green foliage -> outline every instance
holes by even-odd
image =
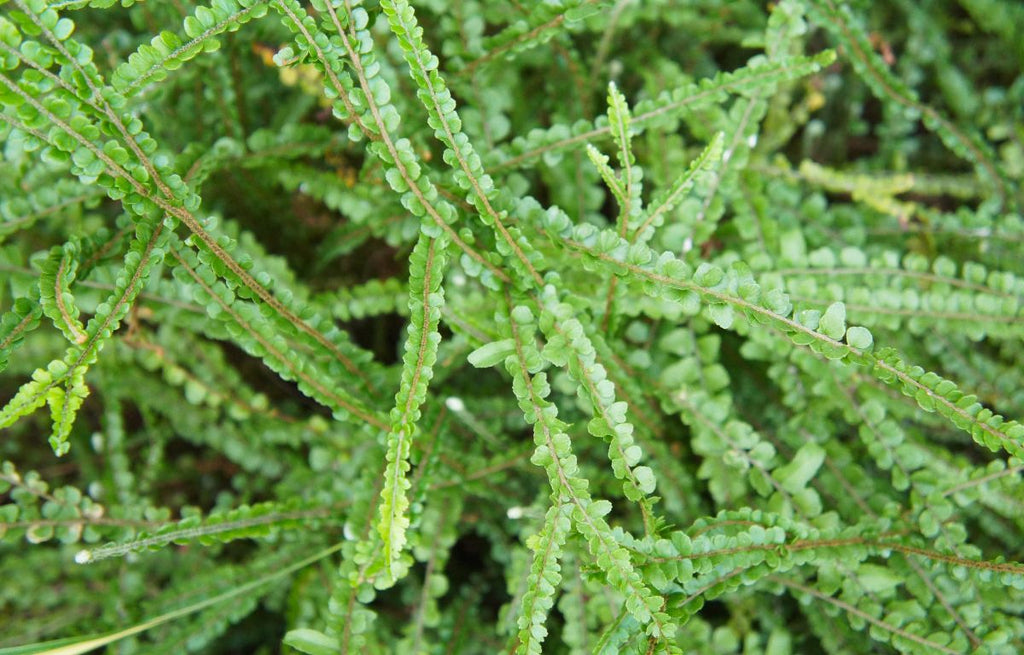
[[[996,2],[698,2],[311,0],[176,2],[0,0],[0,652],[477,653],[1019,653],[1023,648],[1024,423],[1024,218],[1024,79],[1018,7]]]

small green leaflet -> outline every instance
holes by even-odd
[[[513,339],[509,338],[485,344],[468,355],[468,360],[475,368],[486,368],[494,366],[502,362],[509,356],[515,353],[515,344]]]

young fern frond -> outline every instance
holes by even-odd
[[[608,164],[609,158],[591,144],[587,144],[586,152],[588,157],[598,171],[607,186],[621,206],[628,206],[627,193],[622,183]]]
[[[700,177],[711,174],[720,163],[725,135],[719,132],[701,153],[678,178],[655,199],[637,220],[637,225],[632,228],[629,238],[631,242],[645,243],[651,240],[655,232],[664,222],[668,213],[678,206],[695,185]]]
[[[616,155],[621,171],[621,186],[623,193],[620,202],[619,232],[623,236],[636,227],[635,223],[643,210],[641,194],[642,190],[642,169],[637,165],[632,146],[632,136],[630,130],[630,109],[623,95],[612,82],[609,86],[608,101],[608,119],[612,132],[612,137],[616,150]]]
[[[398,565],[406,540],[405,533],[409,525],[407,491],[411,485],[406,477],[410,467],[409,458],[421,413],[420,406],[425,402],[441,336],[438,330],[444,298],[442,282],[446,261],[445,249],[448,243],[442,238],[435,239],[422,234],[410,257],[409,303],[410,317],[400,386],[391,415],[387,441],[385,481],[379,506],[380,516],[378,527],[384,550],[385,570],[392,581],[400,577]]]

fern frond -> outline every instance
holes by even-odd
[[[17,298],[9,311],[5,312],[0,320],[0,371],[6,369],[10,357],[23,341],[26,335],[39,325],[42,314],[42,309],[35,292],[28,297]]]
[[[830,50],[813,57],[797,57],[771,62],[763,60],[753,62],[746,67],[729,73],[725,73],[660,94],[656,99],[641,101],[633,108],[631,124],[638,133],[648,129],[664,128],[675,124],[680,116],[723,101],[731,94],[748,95],[754,93],[768,93],[774,86],[786,81],[812,74],[833,61],[836,56]],[[568,128],[561,124],[546,131],[541,130],[531,131],[527,136],[514,139],[510,149],[494,156],[491,167],[493,172],[521,167],[546,154],[559,152],[582,143],[610,137],[612,128],[604,119],[593,122],[581,121]]]
[[[531,343],[536,326],[531,315],[517,307],[509,324],[514,353],[505,357],[505,365],[513,378],[514,392],[528,423],[534,425],[534,441],[537,447],[530,461],[546,470],[555,497],[564,496],[566,503],[570,504],[572,525],[586,540],[590,553],[606,577],[607,583],[625,596],[627,609],[641,624],[645,625],[651,637],[660,643],[671,638],[676,627],[663,610],[664,600],[652,591],[629,563],[627,553],[616,544],[611,529],[603,518],[612,508],[607,501],[592,499],[587,489],[587,481],[578,475],[579,469],[565,426],[557,417],[557,409],[544,399],[551,392],[544,373],[538,372],[542,365],[541,355]]]
[[[409,300],[410,317],[400,386],[391,415],[387,441],[385,480],[379,507],[380,517],[377,527],[383,544],[386,573],[392,581],[400,577],[399,559],[405,544],[405,532],[409,525],[407,491],[411,485],[405,476],[411,465],[408,461],[421,412],[419,407],[425,402],[441,336],[438,330],[444,298],[444,292],[441,285],[446,261],[444,240],[421,236],[410,258]]]
[[[500,59],[507,59],[543,44],[552,39],[561,29],[581,20],[592,14],[600,11],[604,0],[560,0],[559,2],[545,3],[532,6],[524,20],[518,20],[495,35],[486,38],[481,45],[486,52],[466,63],[459,74],[471,74],[484,65]]]
[[[548,510],[541,531],[530,538],[530,547],[535,552],[528,581],[528,590],[522,600],[518,621],[519,631],[516,652],[530,655],[542,653],[542,645],[548,630],[544,627],[548,613],[553,605],[556,592],[561,578],[559,562],[561,552],[572,523],[569,517],[572,508],[569,504],[556,501]]]
[[[168,74],[203,52],[215,52],[220,46],[216,36],[238,30],[245,23],[260,18],[266,14],[269,2],[261,0],[221,0],[207,6],[199,5],[182,21],[185,38],[168,31],[163,31],[130,55],[112,74],[110,82],[112,88],[126,97],[139,93],[146,85],[158,83],[167,78]]]
[[[824,313],[808,309],[788,319],[792,306],[786,294],[777,288],[764,293],[746,272],[731,280],[719,269],[705,264],[695,272],[666,252],[655,260],[654,253],[635,244],[630,246],[611,231],[600,232],[588,224],[572,228],[566,217],[552,215],[548,228],[562,243],[591,258],[597,268],[635,276],[648,281],[645,293],[654,293],[698,310],[702,298],[709,304],[708,313],[719,326],[728,329],[735,319],[736,310],[743,312],[754,322],[771,326],[787,336],[798,346],[806,345],[828,358],[869,365],[878,378],[900,388],[924,409],[938,411],[960,428],[969,431],[978,443],[994,450],[1002,449],[1014,456],[1024,455],[1024,426],[983,409],[974,396],[962,394],[954,384],[920,368],[909,366],[891,350],[872,354],[873,338],[866,328],[846,325],[845,305],[834,302]]]
[[[622,481],[623,493],[628,500],[639,504],[643,516],[645,531],[652,530],[654,517],[650,495],[655,491],[656,481],[653,471],[648,466],[638,466],[643,451],[633,438],[634,427],[627,417],[627,404],[616,399],[615,385],[609,380],[606,368],[598,362],[596,352],[581,323],[572,316],[573,309],[568,303],[557,303],[552,296],[553,288],[549,286],[545,292],[544,311],[539,323],[548,340],[541,355],[557,366],[566,366],[570,375],[579,385],[579,393],[593,408],[594,417],[588,424],[588,432],[609,442],[608,454],[614,476]]]
[[[1008,336],[1021,314],[1021,302],[1024,297],[1024,284],[1018,276],[1006,271],[991,271],[976,262],[965,262],[960,266],[948,258],[939,258],[930,264],[925,258],[913,255],[901,259],[896,252],[883,252],[870,258],[860,249],[848,248],[837,253],[825,247],[809,253],[807,269],[780,269],[773,274],[785,277],[787,289],[798,303],[821,306],[829,302],[822,299],[822,275],[861,278],[861,283],[849,282],[843,293],[847,309],[863,323],[892,330],[904,327],[916,334],[945,327],[968,335],[973,339]]]
[[[94,315],[85,328],[85,341],[69,348],[63,360],[55,360],[44,369],[36,369],[32,381],[22,386],[17,393],[0,411],[0,427],[6,427],[44,405],[49,403],[54,426],[50,442],[56,454],[63,455],[69,448],[68,439],[76,414],[89,390],[83,381],[87,369],[97,360],[100,351],[110,339],[144,285],[151,269],[162,257],[162,247],[167,241],[169,232],[164,232],[162,224],[151,230],[141,222],[137,227],[137,235],[124,259],[124,267],[116,280],[114,290],[107,301],[98,306]]]
[[[196,514],[173,523],[168,523],[151,533],[141,532],[129,540],[81,550],[75,556],[75,561],[80,564],[89,564],[113,557],[123,557],[132,553],[159,550],[170,545],[227,543],[239,539],[275,539],[282,531],[315,528],[331,513],[331,508],[316,507],[296,502],[284,504],[267,502],[248,506],[244,505],[227,511],[213,513],[206,517]]]
[[[645,243],[651,239],[658,228],[664,223],[666,215],[682,202],[686,194],[694,188],[700,177],[712,174],[719,165],[723,153],[724,133],[719,132],[698,157],[693,160],[688,168],[682,173],[663,191],[652,201],[647,209],[636,221],[637,225],[632,227],[630,241]]]
[[[467,199],[477,210],[482,221],[495,231],[500,253],[509,259],[512,267],[522,279],[530,280],[538,287],[542,282],[540,271],[545,266],[540,256],[518,229],[504,225],[511,206],[509,200],[504,197],[484,170],[481,159],[468,137],[461,131],[462,121],[457,112],[454,100],[438,70],[438,60],[422,41],[422,29],[418,24],[412,6],[404,0],[383,0],[381,5],[402,48],[413,78],[419,89],[418,96],[426,108],[434,134],[446,147],[444,158],[455,171],[454,180],[468,194]]]
[[[87,338],[79,318],[79,312],[70,289],[71,284],[75,278],[78,265],[78,247],[73,243],[67,243],[62,247],[54,248],[43,267],[40,278],[40,302],[44,313],[65,336],[73,344],[83,344]]]

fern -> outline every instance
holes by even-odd
[[[464,652],[572,653],[1021,652],[1024,570],[1019,553],[1024,456],[1022,200],[1023,159],[1018,9],[982,0],[842,4],[828,0],[707,2],[556,0],[537,3],[421,0],[227,0],[137,3],[132,0],[0,0],[0,595],[0,652]]]
[[[410,321],[404,357],[401,385],[391,417],[386,458],[385,483],[381,493],[379,532],[385,549],[386,567],[389,577],[396,578],[395,565],[403,548],[409,520],[405,515],[410,505],[405,493],[411,485],[405,477],[413,439],[421,412],[419,407],[425,401],[440,338],[438,328],[443,300],[441,280],[445,266],[445,240],[421,236],[410,258]]]

